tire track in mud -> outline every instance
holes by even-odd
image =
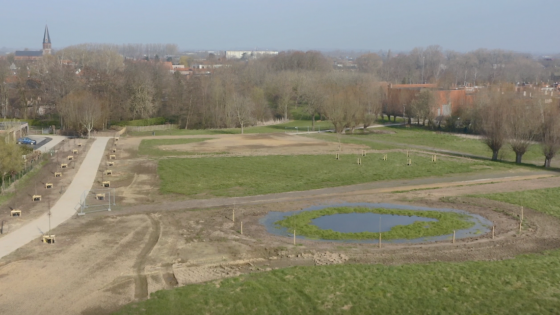
[[[161,225],[159,220],[154,219],[151,215],[147,215],[147,216],[151,223],[151,230],[146,243],[138,255],[135,262],[133,266],[134,271],[136,274],[134,281],[135,281],[135,299],[144,299],[148,297],[148,287],[147,278],[144,273],[147,260],[153,249],[157,244],[159,240],[161,231]]]

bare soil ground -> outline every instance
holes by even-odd
[[[518,232],[518,207],[498,202],[457,196],[487,192],[511,191],[560,186],[558,177],[533,176],[504,181],[479,183],[433,188],[433,183],[408,187],[405,192],[393,193],[382,187],[337,188],[318,195],[312,192],[204,200],[197,200],[193,209],[157,194],[158,180],[154,161],[136,157],[134,147],[140,143],[137,138],[122,138],[117,145],[117,159],[112,169],[116,173],[107,177],[99,173],[94,188],[108,178],[119,193],[118,202],[128,205],[117,211],[94,213],[72,219],[56,228],[57,243],[50,245],[33,242],[0,260],[0,304],[3,314],[107,314],[132,301],[146,298],[154,291],[244,274],[299,265],[317,265],[351,263],[372,263],[395,264],[442,261],[487,260],[508,259],[520,254],[540,252],[560,247],[560,220],[526,208],[523,232]],[[258,221],[271,211],[292,211],[315,205],[343,202],[381,202],[433,207],[462,209],[488,218],[496,225],[496,238],[492,239],[490,233],[459,241],[453,244],[449,241],[411,245],[405,244],[362,244],[300,240],[295,247],[291,238],[270,235]],[[441,202],[440,197],[452,197],[453,203]],[[232,210],[236,202],[236,221],[232,222]],[[100,164],[100,171],[106,170],[107,159]],[[108,153],[114,146],[111,140],[107,148]],[[243,221],[243,235],[239,230]]]
[[[88,151],[93,140],[81,140],[73,139],[63,141],[54,148],[56,152],[54,155],[48,158],[48,162],[29,180],[25,187],[19,187],[10,200],[0,207],[0,214],[4,223],[4,232],[8,233],[22,225],[29,222],[45,213],[49,210],[49,205],[53,206],[72,181]],[[17,209],[22,211],[21,217],[10,217],[11,209]],[[41,195],[41,201],[33,201],[33,195]],[[61,177],[54,177],[55,172],[63,173]],[[45,185],[47,183],[53,184],[52,188],[47,189]],[[67,163],[67,168],[61,169],[61,163]],[[72,149],[78,149],[78,154],[72,154]],[[67,156],[73,156],[73,160],[69,161]],[[79,142],[82,146],[78,147]]]

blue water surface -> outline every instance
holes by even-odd
[[[437,219],[423,217],[385,214],[369,213],[346,213],[342,214],[336,214],[324,216],[311,220],[311,224],[315,225],[321,229],[330,230],[343,233],[376,232],[386,232],[395,226],[400,225],[408,225],[418,221],[435,222]]]
[[[298,214],[304,211],[311,211],[334,207],[355,207],[378,208],[397,209],[423,211],[430,211],[453,212],[467,215],[469,220],[475,224],[470,228],[456,231],[456,239],[466,238],[484,234],[489,232],[493,223],[487,219],[479,215],[462,210],[443,208],[432,208],[380,203],[341,203],[339,204],[319,205],[300,210],[289,212],[270,212],[264,217],[260,221],[265,227],[269,233],[281,236],[289,237],[293,237],[292,231],[288,231],[287,227],[279,227],[275,223],[284,219],[289,216]],[[339,214],[329,215],[318,218],[312,220],[312,224],[316,225],[322,229],[330,229],[341,232],[362,232],[366,231],[375,232],[379,232],[379,218],[381,218],[381,232],[386,232],[396,225],[405,225],[413,223],[415,221],[437,221],[436,219],[413,216],[411,217],[407,216],[367,213],[354,213],[350,214]],[[450,239],[452,234],[436,236],[426,237],[414,239],[405,239],[383,240],[384,243],[415,243],[441,241]],[[304,236],[295,235],[297,239],[350,243],[377,243],[379,240],[335,240],[311,239]],[[343,231],[341,226],[345,226]]]

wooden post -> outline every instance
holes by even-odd
[[[339,153],[336,153],[335,158],[337,160],[339,160]]]
[[[361,165],[361,160],[359,157],[357,160],[357,164],[360,165]]]
[[[453,237],[452,241],[453,245],[455,243],[455,239],[456,233],[454,229],[453,233]]]
[[[243,223],[241,220],[240,225],[240,232],[243,236]]]
[[[493,224],[492,229],[492,239],[496,238],[495,237],[495,227]]]
[[[293,239],[293,243],[295,247],[296,244],[296,231],[294,228]]]
[[[521,213],[520,220],[523,221],[524,217],[524,208],[522,205],[521,209]]]

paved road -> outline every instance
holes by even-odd
[[[93,144],[70,185],[65,192],[57,202],[51,209],[51,228],[54,228],[76,214],[75,206],[80,203],[80,198],[83,192],[90,189],[95,179],[99,164],[103,156],[109,137],[97,138]],[[28,243],[35,240],[43,234],[48,232],[49,224],[48,214],[45,214],[35,220],[6,235],[0,239],[0,259]],[[48,144],[58,140],[53,138]],[[59,142],[66,137],[62,137]]]
[[[53,135],[45,136],[31,135],[27,137],[34,140],[38,143],[32,148],[35,150],[39,150],[42,152],[46,152],[48,151],[58,144],[64,140],[69,138],[63,136],[59,136]]]

